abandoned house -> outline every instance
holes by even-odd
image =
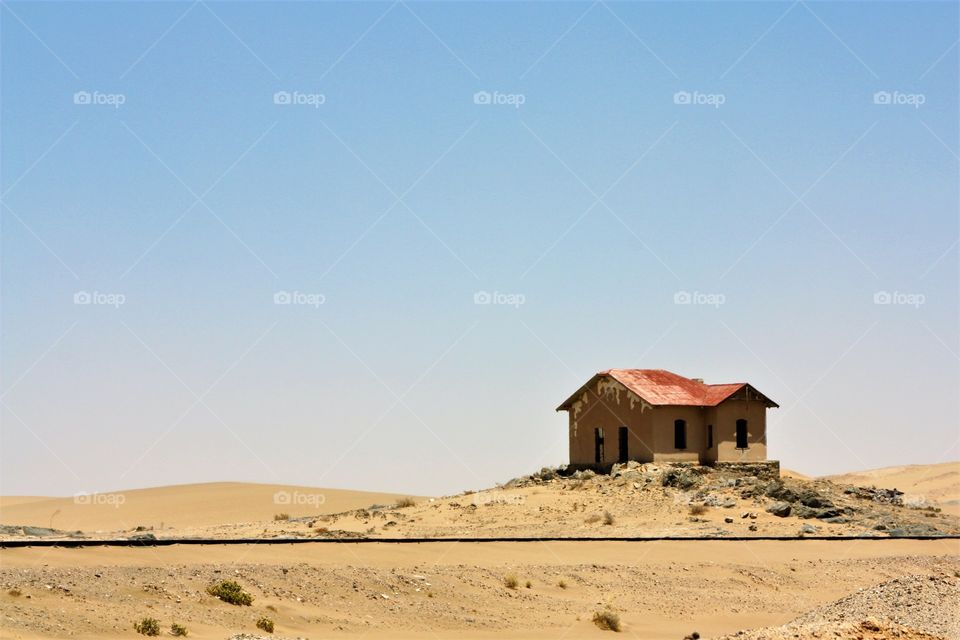
[[[612,369],[598,373],[556,409],[568,412],[570,464],[575,467],[603,467],[631,460],[643,462],[691,462],[707,464],[719,462],[754,462],[766,460],[766,409],[780,406],[746,383],[706,384],[700,379],[687,378],[665,370],[633,369]]]

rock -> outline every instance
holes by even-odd
[[[800,535],[810,535],[818,533],[819,530],[814,526],[810,524],[804,524],[800,530]]]
[[[700,483],[700,477],[687,468],[673,468],[664,473],[661,481],[663,486],[668,487],[674,487],[685,490],[694,487]]]
[[[734,519],[731,517],[725,517],[724,520],[724,522],[729,524],[734,522]]]
[[[750,516],[750,512],[742,512],[740,516],[743,519],[747,518]]]
[[[766,511],[778,517],[786,517],[790,515],[791,511],[791,505],[787,502],[776,502],[767,507]]]
[[[753,523],[752,523],[748,526],[748,530],[751,531],[757,531],[758,529],[757,525]]]
[[[815,514],[816,519],[822,519],[835,518],[840,516],[840,512],[834,508],[827,508],[823,509],[818,509]]]
[[[816,516],[817,511],[810,507],[801,504],[796,506],[793,510],[794,515],[799,518],[806,519],[817,517]]]
[[[791,489],[787,487],[779,480],[776,480],[769,483],[765,491],[765,495],[780,501],[787,502],[795,502],[799,500],[799,495]]]
[[[814,508],[833,507],[834,505],[830,500],[811,489],[808,489],[799,494],[798,499],[806,507]]]
[[[823,519],[822,522],[833,524],[844,524],[849,522],[848,518],[840,516],[832,517]]]
[[[40,527],[25,526],[22,527],[23,535],[39,537],[50,536],[59,533],[56,529]]]

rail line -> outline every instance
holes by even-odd
[[[875,536],[735,536],[713,537],[708,536],[596,537],[501,537],[409,538],[230,538],[226,539],[206,538],[177,538],[146,540],[136,539],[0,540],[0,549],[43,547],[83,548],[88,547],[160,547],[182,545],[205,545],[209,546],[246,545],[339,544],[425,544],[456,543],[479,544],[486,543],[623,542],[636,543],[702,541],[727,542],[776,541],[795,541],[876,542],[899,540],[960,540],[960,534],[885,537]]]

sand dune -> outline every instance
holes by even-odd
[[[242,522],[273,520],[274,515],[282,512],[294,517],[317,514],[342,512],[376,504],[393,504],[402,496],[394,494],[294,486],[224,482],[170,486],[64,498],[42,498],[12,497],[0,499],[0,524],[51,527],[67,531],[128,530],[138,526],[160,528],[174,527],[183,528]]]

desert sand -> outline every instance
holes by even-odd
[[[813,608],[898,576],[955,576],[960,570],[958,541],[873,540],[856,542],[804,541],[721,541],[395,544],[387,543],[281,546],[48,549],[12,549],[3,552],[2,585],[3,638],[75,637],[84,638],[134,638],[133,621],[149,615],[168,627],[174,621],[186,625],[191,637],[224,639],[241,631],[255,633],[255,619],[266,614],[275,622],[279,637],[446,638],[554,638],[604,637],[591,620],[593,612],[609,608],[619,613],[628,637],[680,639],[695,630],[707,638],[747,628],[781,625]],[[228,605],[205,593],[205,586],[224,578],[235,580],[255,597],[250,607]],[[503,581],[510,575],[518,577],[517,589],[508,588]]]

